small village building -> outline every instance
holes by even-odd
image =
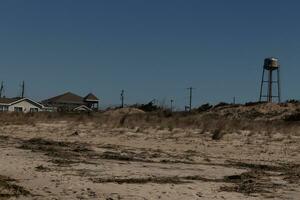
[[[91,93],[87,95],[84,97],[82,97],[76,94],[69,92],[68,92],[61,95],[56,96],[42,101],[43,106],[44,105],[46,110],[50,111],[69,112],[83,112],[98,111],[99,107],[99,100],[95,95]]]
[[[15,98],[0,98],[0,112],[21,112],[25,113],[34,112],[39,112],[44,111],[44,107],[43,105],[28,98],[22,98],[19,97]]]

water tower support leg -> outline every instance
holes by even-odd
[[[280,78],[280,71],[278,67],[277,72],[277,78],[278,92],[278,103],[281,103],[281,93]]]
[[[263,69],[262,77],[260,89],[260,95],[259,102],[263,101],[262,100],[263,89],[264,77],[265,69]]]
[[[272,78],[273,80],[272,76],[272,72],[274,71],[270,70],[269,71],[269,75],[268,90],[268,102],[272,102],[272,96],[273,98],[272,91],[272,85],[273,81]]]

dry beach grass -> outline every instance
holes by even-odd
[[[76,114],[42,113],[33,115],[5,114],[0,114],[0,199],[188,199],[297,199],[300,195],[300,129],[298,104],[260,104],[247,106],[236,106],[226,105],[192,113],[181,113],[159,112],[145,113],[136,109],[118,110],[88,115]]]

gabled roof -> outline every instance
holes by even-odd
[[[13,105],[23,101],[26,101],[36,106],[41,108],[41,110],[44,106],[41,104],[28,98],[17,98],[19,99],[15,101],[10,104],[11,105]]]
[[[94,94],[90,93],[85,97],[84,96],[84,100],[89,101],[99,101],[99,100]]]
[[[73,109],[75,111],[91,111],[93,110],[84,105],[80,105],[82,106],[79,106]]]
[[[68,93],[65,93],[61,95],[53,97],[54,98],[47,99],[43,101],[41,102],[43,103],[47,103],[45,104],[51,103],[49,104],[56,103],[68,103],[83,104],[84,102],[83,103],[83,99],[82,97],[70,92],[66,92]]]
[[[0,98],[0,104],[7,104],[8,105],[20,99],[21,98]]]
[[[43,105],[28,98],[23,98],[17,97],[15,98],[0,98],[0,105],[5,105],[10,106],[18,103],[24,101],[26,101],[38,107],[43,108]]]

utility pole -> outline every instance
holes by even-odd
[[[237,104],[236,103],[236,97],[234,95],[233,100],[233,105]]]
[[[121,108],[124,108],[124,95],[125,91],[123,90],[122,89],[120,97],[121,101]]]
[[[25,96],[25,81],[23,81],[21,85],[21,98],[24,98]]]
[[[173,106],[174,100],[172,98],[170,101],[171,105],[170,110],[171,108],[171,112],[173,112]]]
[[[189,90],[189,110],[191,113],[192,109],[192,104],[193,90],[196,88],[190,87],[186,89]]]
[[[0,98],[4,97],[3,96],[4,90],[4,82],[2,80],[0,90]]]

